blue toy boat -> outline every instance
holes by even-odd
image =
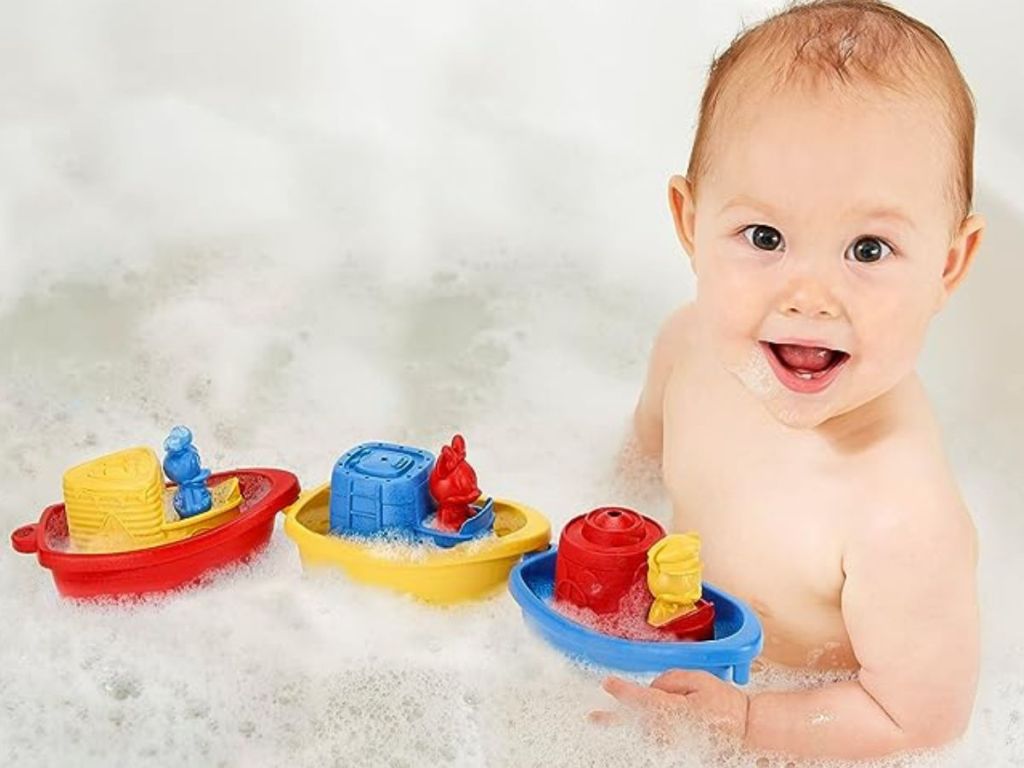
[[[625,672],[654,674],[675,668],[706,670],[724,680],[744,685],[749,679],[751,662],[763,649],[762,627],[754,612],[738,599],[704,582],[702,595],[715,606],[714,640],[700,641],[651,641],[629,640],[600,633],[571,620],[552,607],[557,547],[528,556],[515,566],[509,578],[509,590],[521,608],[526,622],[551,644],[567,655],[583,662]]]

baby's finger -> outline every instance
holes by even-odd
[[[709,673],[701,671],[674,669],[661,674],[651,682],[651,687],[671,693],[686,695],[701,690],[706,686]]]
[[[603,681],[602,688],[623,704],[634,707],[666,706],[671,704],[674,697],[667,692],[636,684],[611,675]]]
[[[650,689],[645,686],[641,686],[618,677],[614,676],[609,676],[603,681],[602,686],[604,690],[621,702],[628,704],[637,704],[642,703],[650,698]]]
[[[587,717],[590,722],[606,727],[622,725],[627,719],[619,712],[600,710],[589,712]]]

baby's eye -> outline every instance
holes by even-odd
[[[892,249],[886,242],[874,237],[862,237],[855,242],[848,253],[852,253],[853,259],[861,263],[873,263],[881,260],[886,256],[886,252],[892,254]]]
[[[772,227],[765,225],[750,225],[744,229],[742,233],[753,246],[762,250],[771,251],[775,251],[782,242],[782,237],[778,230]]]

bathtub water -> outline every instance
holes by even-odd
[[[693,294],[692,278],[676,247],[664,201],[665,175],[683,165],[703,68],[737,26],[767,6],[754,2],[670,4],[645,9],[442,1],[410,16],[404,4],[228,3],[41,3],[4,9],[5,25],[19,36],[0,49],[0,362],[0,528],[9,532],[59,496],[61,471],[76,462],[130,444],[158,445],[172,424],[188,422],[207,466],[263,465],[290,467],[309,488],[327,480],[336,456],[361,441],[382,439],[438,448],[456,429],[464,433],[484,492],[521,500],[549,514],[556,532],[570,517],[604,503],[632,505],[665,521],[668,508],[655,483],[621,481],[619,453],[654,329],[671,307]],[[674,744],[651,743],[635,723],[606,731],[586,722],[586,712],[609,704],[595,674],[572,666],[528,632],[509,596],[442,611],[354,585],[336,574],[303,575],[293,544],[278,529],[266,556],[200,590],[138,606],[82,606],[59,601],[47,573],[5,547],[0,553],[0,763],[7,765],[544,765],[786,765],[739,754],[684,724]],[[1024,212],[1014,200],[1022,93],[990,64],[1010,45],[1014,22],[980,27],[953,3],[905,3],[947,35],[980,99],[978,208],[990,214],[990,235],[972,275],[934,327],[920,367],[945,428],[952,463],[980,531],[984,662],[975,715],[966,739],[948,750],[883,765],[913,766],[1024,765],[1024,619],[1010,608],[1022,579],[1024,386],[1019,299]],[[810,685],[816,680],[765,669],[754,673],[753,687]]]

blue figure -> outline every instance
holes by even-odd
[[[163,443],[166,454],[163,464],[163,469],[168,478],[179,485],[173,500],[174,507],[181,518],[188,518],[209,510],[212,505],[212,496],[206,486],[206,480],[210,474],[210,470],[201,468],[199,453],[192,443],[192,433],[186,426],[175,426]]]

